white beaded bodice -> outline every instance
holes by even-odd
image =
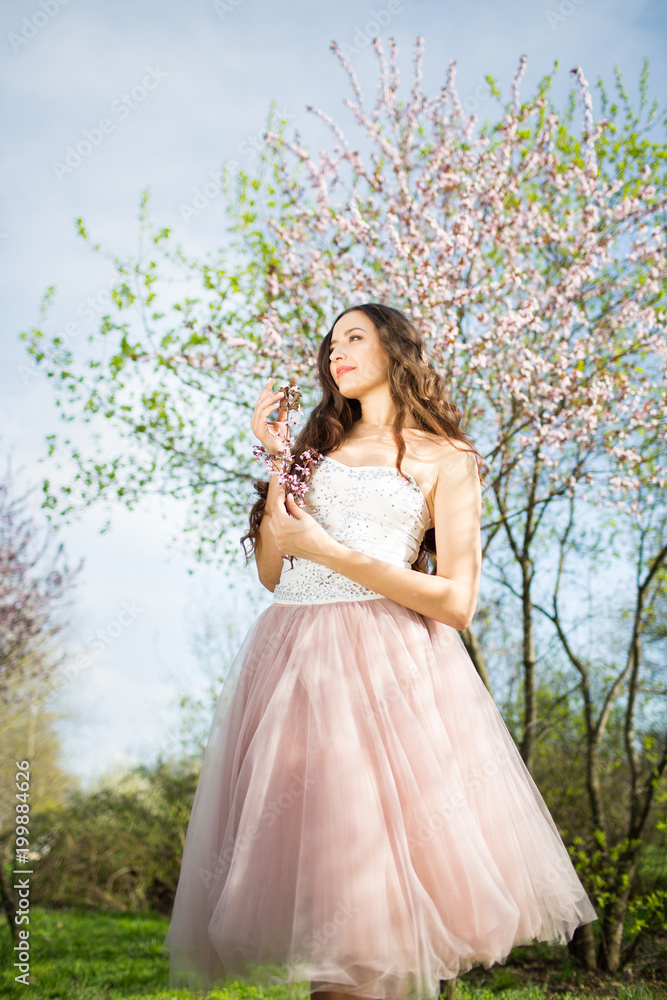
[[[430,514],[424,494],[414,478],[408,474],[409,483],[391,466],[367,466],[351,467],[326,456],[314,468],[305,499],[318,509],[308,511],[330,535],[346,546],[397,566],[409,568],[417,557],[424,534],[430,523]],[[273,604],[313,604],[372,599],[383,596],[318,563],[295,557],[293,568],[285,559],[279,582],[274,591]]]

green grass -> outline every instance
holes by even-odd
[[[81,909],[50,911],[36,905],[31,909],[30,920],[31,983],[28,994],[24,985],[14,981],[15,970],[9,968],[14,960],[9,957],[12,949],[8,929],[2,928],[2,977],[0,981],[0,995],[9,998],[24,996],[70,1000],[86,1000],[99,997],[114,998],[150,996],[154,998],[159,992],[165,996],[179,996],[175,991],[166,991],[168,960],[159,953],[168,926],[165,918],[153,913],[107,914]]]
[[[168,960],[160,951],[168,926],[168,919],[154,913],[109,914],[81,909],[49,910],[36,906],[31,910],[30,941],[32,982],[28,988],[14,980],[12,946],[6,925],[0,927],[0,996],[8,1000],[19,997],[34,1000],[181,1000],[189,1000],[193,994],[183,990],[167,990]],[[500,966],[489,971],[491,981],[480,987],[462,980],[457,985],[457,1000],[545,1000],[543,987],[523,987],[510,966]],[[227,989],[210,991],[208,1000],[290,1000],[289,986],[262,989],[230,980]],[[609,1000],[654,1000],[654,995],[644,983],[634,987],[619,986],[609,990]],[[308,997],[308,983],[294,987],[293,997],[302,1000]],[[574,1000],[575,993],[560,993],[560,1000]],[[564,963],[565,979],[569,977]],[[582,1000],[580,991],[575,1000]]]

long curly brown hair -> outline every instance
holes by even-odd
[[[297,436],[292,449],[293,459],[290,473],[298,463],[312,470],[312,464],[300,457],[307,448],[325,455],[338,449],[344,442],[352,426],[361,416],[361,405],[358,400],[348,399],[340,393],[330,371],[329,347],[334,326],[343,316],[352,311],[362,311],[372,322],[382,347],[388,356],[388,377],[390,397],[395,409],[393,435],[397,448],[396,470],[407,480],[400,466],[406,450],[405,441],[401,432],[407,416],[411,414],[420,429],[466,444],[465,450],[475,455],[480,479],[483,483],[483,459],[461,427],[462,415],[458,407],[449,400],[447,384],[423,354],[422,338],[415,327],[399,309],[376,303],[368,303],[349,307],[338,315],[320,345],[317,362],[318,379],[322,390],[322,399],[313,409],[306,423]],[[249,514],[249,531],[240,539],[247,563],[254,552],[269,489],[268,480],[256,480],[253,485],[258,497]],[[428,528],[412,569],[434,574],[436,560],[435,528]],[[245,543],[249,539],[251,543],[251,552],[247,553]]]

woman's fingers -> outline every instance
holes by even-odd
[[[284,400],[272,399],[266,403],[263,408],[266,412],[270,412],[278,406],[282,409],[284,409]]]
[[[257,405],[263,403],[265,399],[269,396],[271,391],[270,386],[271,379],[270,381],[266,383],[259,396],[258,399]]]
[[[277,437],[281,439],[286,436],[286,421],[287,403],[284,392],[280,390],[271,391],[274,380],[272,376],[267,381],[258,398],[251,420],[251,428],[254,434],[264,446],[268,447],[271,440]],[[270,414],[278,407],[277,421],[269,421]]]
[[[284,395],[281,393],[276,394],[274,393],[272,397],[267,400],[262,404],[261,409],[263,413],[268,413],[275,409],[279,404],[280,409],[284,409],[285,405],[284,399],[275,398]]]
[[[265,402],[267,400],[272,397],[282,396],[284,394],[279,390],[272,392],[271,387],[274,380],[273,377],[267,381],[258,398],[258,405]]]
[[[276,497],[274,504],[274,508],[272,512],[272,517],[276,516],[276,523],[280,521],[287,516],[287,512],[285,508],[285,496],[284,489],[282,486]]]

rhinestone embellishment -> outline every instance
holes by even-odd
[[[305,499],[317,508],[310,513],[330,535],[345,545],[391,564],[409,568],[417,557],[424,534],[430,522],[430,513],[423,493],[412,475],[407,482],[392,466],[365,466],[351,467],[325,456],[313,472]],[[321,564],[295,557],[293,568],[284,562],[280,580],[274,591],[273,604],[313,604],[343,601],[377,599],[383,596]]]

